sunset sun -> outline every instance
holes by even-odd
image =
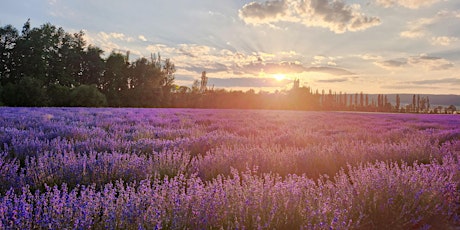
[[[272,76],[278,81],[282,81],[281,80],[285,79],[286,76],[283,74],[276,74]]]

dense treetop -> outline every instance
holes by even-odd
[[[0,52],[1,56],[0,69],[0,80],[2,100],[4,104],[14,106],[66,106],[70,105],[91,106],[146,106],[151,107],[163,105],[167,105],[167,94],[170,90],[174,81],[175,65],[168,59],[162,60],[160,55],[152,55],[151,59],[140,58],[132,62],[129,61],[129,52],[125,54],[113,52],[106,58],[102,58],[103,52],[100,48],[86,44],[83,32],[71,34],[66,32],[62,29],[48,23],[36,28],[32,28],[27,20],[20,33],[14,26],[8,25],[0,28]],[[86,96],[90,98],[81,98]]]

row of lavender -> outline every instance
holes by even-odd
[[[0,113],[0,192],[0,228],[107,228],[112,229],[193,228],[281,228],[336,229],[375,228],[391,225],[402,228],[445,228],[459,224],[460,142],[460,118],[456,116],[293,112],[281,111],[144,109],[1,108]]]

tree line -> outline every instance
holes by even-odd
[[[140,58],[134,61],[129,62],[129,53],[112,52],[107,58],[102,58],[103,52],[100,48],[92,45],[86,45],[83,32],[71,34],[66,32],[62,29],[48,23],[36,28],[31,28],[30,21],[26,21],[20,32],[12,26],[8,25],[0,28],[0,101],[4,104],[10,106],[77,106],[154,107],[167,106],[171,103],[169,96],[174,80],[175,65],[168,59],[161,59],[160,55],[152,55],[150,59]]]
[[[245,92],[236,90],[229,91],[222,89],[210,89],[199,87],[200,83],[196,81],[193,87],[184,89],[180,92],[176,92],[173,97],[172,106],[180,108],[184,107],[201,108],[245,109],[264,109],[287,110],[337,111],[385,112],[410,113],[454,113],[456,110],[455,106],[451,105],[447,107],[437,106],[431,107],[428,96],[412,95],[416,100],[408,104],[401,104],[400,95],[396,95],[394,104],[391,103],[387,95],[380,94],[375,97],[363,93],[363,92],[351,94],[333,92],[332,90],[320,92],[309,87],[305,86],[300,87],[296,83],[292,89],[281,91],[277,91],[273,93],[261,91],[257,93],[252,89]]]
[[[49,23],[32,29],[29,19],[20,31],[11,25],[0,27],[0,105],[15,106],[61,106],[162,107],[266,109],[364,111],[373,112],[410,112],[414,113],[441,112],[443,108],[430,108],[429,98],[414,95],[412,104],[402,106],[398,94],[396,98],[396,104],[392,105],[386,95],[380,95],[376,98],[372,98],[362,92],[353,94],[319,91],[304,86],[300,87],[299,80],[295,80],[292,89],[283,91],[269,92],[249,90],[245,92],[241,91],[208,88],[206,73],[202,74],[201,81],[196,80],[191,87],[174,85],[175,64],[169,59],[162,59],[159,53],[148,58],[142,57],[130,62],[129,52],[112,52],[104,59],[102,49],[91,44],[87,45],[82,32],[71,34]],[[444,108],[444,112],[455,111],[455,107]]]

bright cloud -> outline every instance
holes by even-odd
[[[434,45],[446,46],[450,46],[453,43],[458,41],[460,40],[456,37],[441,36],[437,37],[432,37],[431,42]]]
[[[146,37],[144,35],[140,35],[138,36],[139,40],[144,41],[144,42],[147,41]]]
[[[439,46],[449,46],[453,43],[459,41],[458,37],[446,36],[435,36],[430,28],[436,25],[440,25],[444,23],[449,22],[453,19],[454,20],[459,20],[456,19],[458,12],[440,11],[433,17],[429,18],[420,18],[416,20],[408,22],[406,30],[401,32],[400,36],[405,38],[416,39],[426,38],[432,45]]]
[[[426,27],[433,24],[437,21],[436,17],[432,18],[421,18],[417,20],[408,22],[407,25],[407,30],[404,31],[400,33],[401,38],[402,37],[411,38],[421,38],[425,36],[428,32]]]
[[[98,36],[105,40],[112,40],[114,39],[123,41],[130,42],[134,41],[134,38],[124,35],[126,34],[120,33],[114,33],[116,32],[108,33],[104,32],[100,32],[99,31]]]
[[[101,32],[94,34],[89,33],[88,31],[84,31],[85,33],[85,39],[88,44],[96,45],[106,52],[107,54],[113,51],[118,51],[125,52],[130,51],[130,53],[138,56],[142,56],[142,52],[129,46],[135,39],[122,33],[110,32],[112,33]]]
[[[436,3],[442,1],[440,0],[376,0],[376,3],[382,6],[387,8],[397,6],[399,5],[400,6],[412,9],[417,9],[421,7],[427,7],[432,5]]]
[[[327,28],[336,33],[344,33],[348,31],[358,31],[367,29],[380,24],[380,18],[367,16],[360,12],[360,5],[356,4],[348,5],[341,0],[307,0],[303,1],[297,0],[279,0],[277,1],[268,1],[264,3],[252,2],[242,7],[239,11],[239,16],[245,23],[255,25],[266,24],[271,25],[278,22],[288,22],[299,23],[308,27],[318,27]]]
[[[318,55],[313,57],[313,61],[311,63],[312,65],[317,66],[325,66],[323,65],[332,66],[337,66],[336,60],[340,58],[341,57],[328,57],[320,55]]]
[[[367,61],[370,60],[379,60],[383,58],[381,56],[367,53],[363,54],[355,55],[351,55],[353,58],[353,56],[356,57],[360,58]]]
[[[235,51],[231,51],[227,49],[218,49],[214,47],[194,44],[181,44],[174,47],[169,47],[165,45],[151,45],[146,48],[151,52],[160,52],[164,55],[174,57],[174,61],[179,71],[186,71],[188,74],[195,73],[197,77],[201,71],[206,71],[210,73],[225,75],[250,76],[250,77],[281,73],[286,74],[297,74],[313,72],[334,75],[354,75],[349,71],[336,66],[335,60],[339,58],[333,57],[316,56],[312,58],[322,60],[311,67],[299,61],[284,61],[293,58],[302,58],[302,56],[294,51],[274,53],[257,52],[249,53]]]

